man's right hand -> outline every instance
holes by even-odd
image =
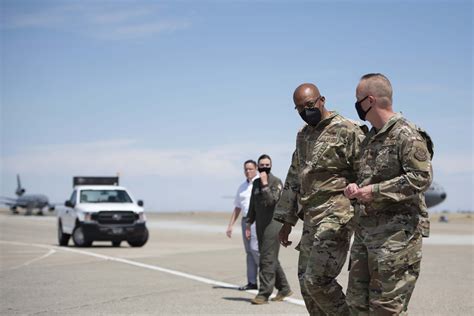
[[[226,233],[227,237],[230,238],[231,238],[232,234],[232,227],[228,227]]]
[[[279,235],[279,239],[281,244],[285,247],[286,247],[292,244],[292,243],[293,242],[288,240],[289,235],[291,232],[292,228],[291,224],[287,223],[284,223],[280,230]]]
[[[344,191],[344,195],[349,199],[353,199],[357,193],[359,189],[358,185],[354,183],[349,183],[351,184],[347,185]]]
[[[259,177],[260,175],[260,180],[262,185],[264,186],[268,185],[268,174],[265,172],[260,172]]]

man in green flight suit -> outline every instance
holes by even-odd
[[[300,252],[298,263],[298,276],[302,293],[309,315],[332,315],[343,316],[349,314],[342,288],[336,280],[344,264],[348,253],[351,231],[348,224],[353,216],[353,210],[350,200],[343,195],[346,185],[355,180],[355,163],[360,144],[364,137],[364,132],[361,126],[343,117],[336,112],[329,112],[325,106],[325,99],[314,84],[306,83],[296,88],[293,97],[295,108],[307,124],[297,133],[296,148],[292,157],[292,162],[287,175],[282,196],[276,208],[274,219],[283,223],[280,233],[280,242],[286,247],[292,243],[287,240],[292,228],[301,216],[304,221],[303,232],[300,243],[297,248]]]
[[[428,236],[429,224],[423,192],[427,190],[432,180],[432,168],[431,161],[433,150],[431,139],[426,133],[395,112],[392,107],[392,87],[390,82],[384,75],[378,73],[363,75],[356,89],[356,109],[362,121],[367,119],[373,127],[361,145],[357,180],[346,187],[345,194],[348,198],[357,200],[354,219],[355,224],[354,241],[351,250],[352,267],[350,271],[347,295],[347,301],[352,315],[406,315],[408,304],[420,271],[422,236]]]
[[[279,261],[278,256],[280,246],[278,236],[281,224],[272,220],[275,206],[280,197],[282,189],[282,182],[270,172],[272,164],[271,159],[268,155],[264,154],[258,158],[258,170],[260,173],[260,177],[254,181],[247,218],[246,238],[250,238],[250,225],[254,222],[256,222],[258,245],[260,253],[259,268],[259,290],[257,296],[251,300],[251,304],[263,304],[268,303],[268,298],[272,294],[274,286],[278,289],[278,293],[276,297],[271,300],[276,301],[282,301],[284,298],[293,294]]]

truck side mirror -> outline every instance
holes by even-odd
[[[143,200],[138,200],[137,203],[138,206],[143,207],[144,205],[144,204]]]
[[[71,202],[70,200],[66,200],[64,204],[66,207],[70,207],[73,208],[74,206]]]

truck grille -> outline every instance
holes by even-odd
[[[92,219],[96,220],[101,224],[132,224],[136,220],[138,216],[133,212],[129,211],[102,211],[93,215]]]

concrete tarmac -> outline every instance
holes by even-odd
[[[301,226],[297,226],[290,236],[294,243],[291,248],[281,248],[280,261],[295,294],[288,301],[256,306],[250,304],[250,299],[255,296],[256,291],[242,292],[235,287],[246,283],[245,260],[239,222],[235,224],[233,237],[229,239],[224,234],[231,213],[148,213],[149,242],[143,248],[131,248],[125,242],[117,249],[107,242],[95,242],[91,248],[74,248],[70,240],[70,247],[57,247],[56,219],[53,215],[44,217],[13,215],[3,209],[0,213],[0,315],[112,315],[147,314],[151,315],[200,314],[268,315],[272,314],[307,315],[301,296],[297,279],[297,262],[298,252],[294,250],[301,233]],[[422,268],[409,308],[409,315],[474,315],[474,226],[471,218],[459,218],[446,223],[432,222],[432,237],[424,240]],[[346,288],[348,271],[346,266],[339,278],[341,284]]]

